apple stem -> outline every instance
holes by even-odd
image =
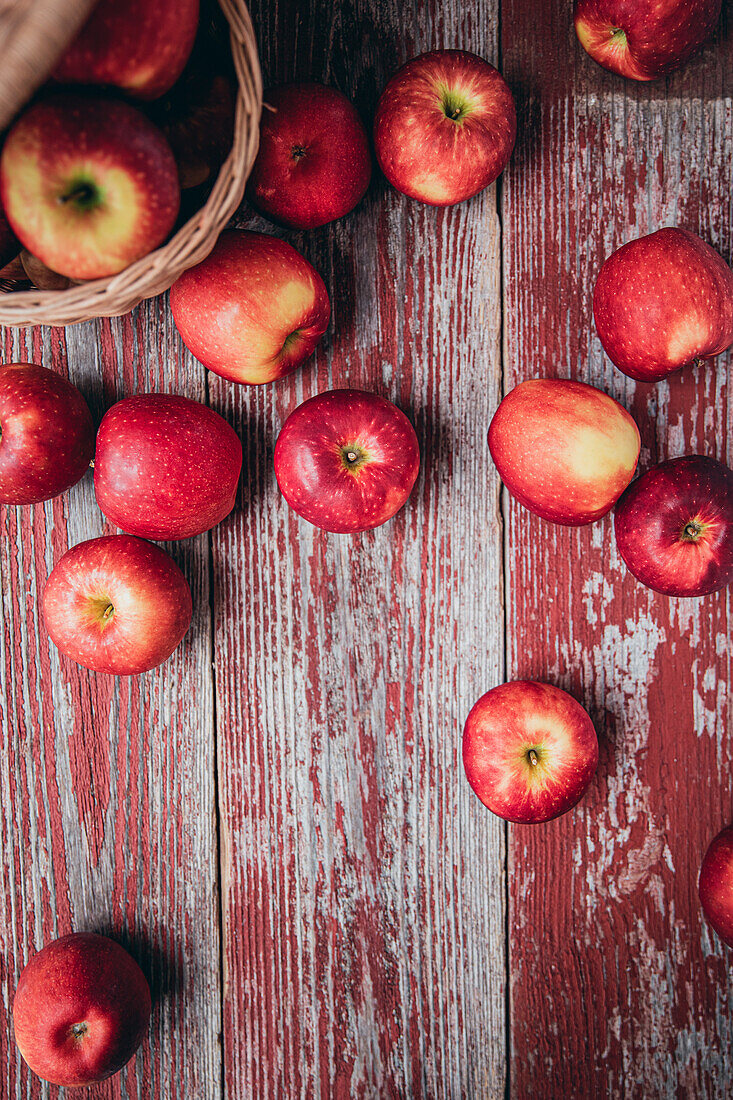
[[[70,202],[76,202],[85,205],[91,202],[95,196],[95,192],[92,186],[86,183],[79,183],[70,191],[60,196],[59,200],[62,204],[66,204]]]
[[[530,762],[533,767],[538,765],[538,758],[535,749],[529,749],[528,755]]]
[[[103,622],[108,622],[112,617],[114,613],[114,607],[112,604],[108,604],[103,613],[102,618]]]
[[[691,520],[683,527],[682,536],[683,539],[694,543],[698,541],[702,533],[703,529],[701,525],[696,520]]]
[[[349,462],[356,462],[358,455],[353,451],[349,451],[346,456]]]

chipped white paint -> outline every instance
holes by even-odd
[[[729,1096],[732,1088],[731,981],[723,949],[702,955],[709,938],[701,922],[695,886],[703,846],[730,817],[731,727],[730,594],[689,602],[656,597],[633,582],[616,555],[611,518],[582,533],[551,529],[507,502],[510,624],[507,658],[509,672],[547,677],[570,689],[589,707],[599,729],[602,756],[595,784],[569,819],[538,834],[516,829],[511,839],[512,921],[513,1085],[518,1095],[551,1096]],[[653,387],[637,385],[614,368],[603,354],[592,320],[592,290],[603,259],[625,241],[671,223],[689,226],[729,258],[733,247],[731,49],[725,32],[681,73],[646,86],[622,80],[593,64],[579,49],[562,0],[539,6],[504,0],[504,73],[523,90],[525,128],[503,188],[507,386],[542,371],[589,381],[620,400],[640,422],[643,439],[640,467],[693,450],[729,460],[733,423],[726,356]],[[549,1001],[561,1026],[556,1040],[538,1025]]]
[[[4,643],[0,648],[0,706],[4,735],[0,764],[2,862],[5,911],[0,930],[5,967],[0,1000],[0,1094],[10,1100],[51,1096],[53,1089],[28,1080],[6,1024],[17,977],[31,951],[68,930],[96,929],[127,941],[152,980],[156,1000],[150,1040],[119,1083],[121,1097],[151,1100],[154,1096],[214,1095],[221,1079],[218,916],[213,745],[214,741],[206,542],[202,539],[173,551],[192,585],[196,612],[192,629],[178,653],[160,669],[131,681],[94,676],[60,659],[40,623],[39,602],[45,578],[66,546],[103,533],[105,524],[94,500],[91,474],[61,499],[32,509],[1,509],[0,567]],[[102,379],[114,394],[146,388],[169,388],[202,398],[202,371],[188,359],[169,354],[170,322],[161,321],[159,304],[151,303],[126,320],[78,325],[60,336],[46,329],[32,337],[19,332],[5,337],[3,360],[30,359],[69,373],[90,402],[97,420],[103,408]],[[123,361],[138,363],[123,374]]]

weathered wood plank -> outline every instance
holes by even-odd
[[[485,428],[498,399],[500,370],[499,241],[494,190],[454,210],[435,212],[403,199],[377,177],[361,209],[339,224],[294,240],[317,265],[332,293],[335,319],[322,351],[298,376],[255,392],[210,380],[212,399],[241,430],[247,450],[242,508],[214,533],[215,649],[222,824],[225,940],[225,1057],[229,1097],[503,1097],[505,1068],[504,829],[471,795],[460,770],[460,730],[473,699],[502,676],[501,530],[496,477],[486,471]],[[288,511],[277,490],[271,460],[276,433],[289,411],[311,393],[344,384],[376,390],[398,402],[416,424],[424,461],[414,496],[395,521],[375,532],[353,538],[321,534]],[[459,42],[490,59],[496,55],[496,8],[485,0],[444,4],[260,0],[252,5],[266,80],[321,79],[352,95],[368,121],[386,78],[401,62],[422,49]]]
[[[130,1070],[88,1094],[97,1097],[215,1096],[221,1088],[220,982],[208,545],[206,537],[175,546],[172,551],[193,587],[195,622],[180,650],[161,668],[144,676],[119,680],[90,673],[59,656],[39,621],[39,598],[47,574],[68,545],[102,533],[106,527],[94,499],[91,474],[67,495],[33,509],[0,508],[0,579],[2,583],[2,640],[0,644],[0,792],[0,840],[3,882],[0,937],[0,1096],[12,1098],[58,1095],[27,1072],[12,1040],[10,1006],[18,976],[30,953],[55,936],[86,928],[109,933],[129,945],[152,981],[155,1002],[151,1035]],[[3,333],[2,361],[31,359],[68,374],[86,395],[97,417],[119,396],[147,388],[176,390],[203,399],[205,384],[201,367],[182,355],[162,299],[119,321],[90,323],[65,330]]]
[[[693,602],[655,597],[626,574],[614,548],[611,520],[577,533],[548,526],[505,500],[508,533],[508,675],[546,678],[570,689],[590,708],[603,744],[598,778],[580,808],[547,827],[510,829],[511,1092],[516,1097],[656,1096],[730,1096],[733,992],[726,953],[703,926],[695,894],[699,861],[709,838],[730,819],[730,594]],[[720,35],[683,73],[651,86],[627,83],[595,67],[575,41],[568,4],[558,0],[542,5],[504,0],[502,16],[504,71],[520,98],[520,142],[503,190],[506,351],[506,387],[535,374],[573,376],[592,382],[618,398],[636,415],[643,433],[642,465],[696,450],[730,461],[731,409],[725,360],[651,388],[625,379],[603,355],[592,324],[591,292],[601,260],[623,241],[666,224],[682,224],[701,233],[730,260],[733,245],[730,3]]]

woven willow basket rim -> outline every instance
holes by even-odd
[[[164,293],[184,271],[200,262],[210,253],[220,233],[237,209],[243,197],[246,181],[257,153],[262,102],[262,81],[255,35],[245,0],[217,0],[229,24],[232,52],[238,83],[233,146],[217,177],[206,203],[163,245],[114,276],[79,284],[64,290],[48,291],[33,290],[0,292],[0,325],[13,326],[40,324],[62,326],[100,317],[126,314],[143,300]]]

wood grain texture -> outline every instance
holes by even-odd
[[[112,935],[131,949],[150,979],[155,1001],[151,1033],[134,1062],[119,1077],[84,1094],[96,1098],[212,1097],[220,1093],[220,976],[208,546],[206,536],[171,549],[192,585],[195,622],[181,647],[164,666],[144,676],[119,679],[87,672],[59,655],[44,630],[39,612],[40,594],[49,571],[68,546],[110,530],[96,506],[90,473],[68,494],[35,508],[0,508],[0,580],[2,584],[2,639],[0,643],[0,842],[3,882],[0,919],[0,1095],[4,1100],[60,1094],[28,1073],[12,1040],[11,1001],[20,972],[31,953],[56,936],[75,930],[95,930]],[[93,322],[69,329],[3,333],[2,361],[33,360],[60,371],[81,387],[97,418],[117,397],[146,389],[176,390],[198,398],[205,396],[203,370],[180,355],[164,303],[158,300],[120,321]]]
[[[335,317],[323,348],[297,376],[253,392],[210,379],[212,400],[241,431],[248,451],[241,510],[214,533],[215,630],[226,972],[224,1021],[228,1097],[500,1097],[505,1091],[504,829],[476,801],[463,779],[459,753],[462,722],[476,696],[502,678],[503,625],[498,484],[487,463],[485,427],[498,399],[500,371],[499,236],[494,189],[472,202],[441,213],[397,196],[377,175],[361,208],[338,224],[293,240],[322,272],[332,296]],[[298,519],[279,496],[271,456],[278,429],[295,404],[316,392],[342,385],[373,389],[398,402],[416,425],[424,463],[414,495],[394,522],[356,538],[326,535]],[[385,79],[407,58],[425,48],[460,43],[490,58],[496,53],[496,10],[487,0],[443,4],[284,0],[252,4],[266,82],[313,79],[330,82],[354,98],[368,124]]]
[[[592,326],[591,293],[600,261],[624,240],[669,223],[696,229],[730,260],[733,247],[733,4],[728,0],[720,34],[685,71],[659,84],[634,86],[594,66],[576,43],[567,0],[462,0],[255,0],[252,5],[267,82],[320,79],[351,95],[369,123],[381,88],[399,64],[426,47],[461,46],[501,63],[519,104],[519,143],[500,188],[501,236],[494,189],[452,210],[434,211],[396,195],[376,173],[367,199],[347,220],[292,240],[321,270],[333,298],[333,325],[314,359],[290,380],[251,391],[208,376],[182,347],[163,298],[120,320],[2,335],[1,358],[43,361],[80,384],[98,417],[114,399],[149,387],[210,401],[242,433],[246,463],[237,510],[214,533],[171,548],[194,588],[195,622],[182,647],[160,670],[127,681],[95,676],[60,658],[39,623],[38,600],[44,579],[67,546],[105,531],[88,477],[65,497],[35,509],[0,509],[0,861],[0,1099],[58,1096],[27,1073],[12,1040],[10,1004],[20,970],[33,949],[73,928],[108,931],[129,945],[152,979],[156,1003],[151,1037],[132,1067],[88,1097],[117,1098],[482,1097],[727,1097],[733,1089],[732,988],[727,953],[701,923],[696,876],[706,842],[731,818],[730,594],[689,602],[656,597],[628,577],[615,551],[610,520],[575,533],[545,524],[503,498],[488,453],[485,433],[501,391],[534,374],[582,377],[617,397],[637,416],[643,435],[642,465],[697,449],[731,462],[732,412],[726,359],[650,388],[627,380],[605,359]],[[423,457],[421,476],[407,507],[385,528],[353,538],[320,533],[289,511],[275,484],[271,458],[278,429],[294,406],[312,394],[341,384],[375,390],[397,402],[415,423]],[[484,690],[518,675],[545,678],[569,689],[588,706],[602,738],[599,774],[583,804],[558,823],[506,832],[469,791],[460,764],[460,732],[469,707]],[[241,223],[281,233],[244,208]]]
[[[709,840],[731,817],[730,595],[726,591],[704,600],[668,600],[641,587],[626,573],[615,549],[610,519],[576,532],[549,526],[506,499],[507,538],[508,675],[548,679],[570,690],[590,709],[602,740],[599,773],[585,801],[568,817],[541,829],[510,829],[511,1095],[518,1097],[729,1097],[733,1084],[732,988],[727,953],[702,923],[695,889],[700,859]],[[568,2],[535,5],[505,0],[502,11],[504,71],[520,102],[520,141],[503,189],[506,388],[536,374],[580,377],[616,396],[636,416],[643,434],[642,466],[695,450],[730,462],[731,406],[726,357],[655,386],[636,384],[621,375],[603,355],[592,323],[592,289],[601,260],[624,241],[669,223],[699,232],[730,261],[733,246],[731,90],[731,7],[728,3],[720,34],[683,72],[649,86],[626,82],[596,67],[575,41]]]

